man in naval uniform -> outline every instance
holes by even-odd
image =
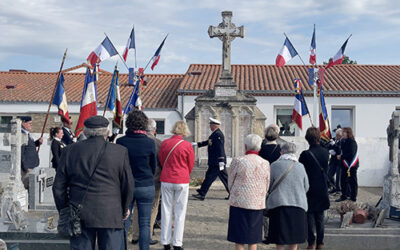
[[[210,128],[212,132],[207,141],[199,142],[194,142],[193,145],[199,147],[208,146],[208,169],[205,176],[205,179],[202,184],[200,189],[197,190],[198,194],[194,194],[193,197],[200,200],[204,200],[207,193],[210,187],[218,176],[229,194],[229,191],[227,181],[227,174],[225,170],[226,161],[226,157],[224,147],[224,136],[220,128],[221,122],[213,118],[209,118],[210,124]]]

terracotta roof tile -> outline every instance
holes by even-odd
[[[324,87],[326,95],[335,96],[362,96],[366,95],[381,96],[400,96],[400,65],[337,65],[327,70],[325,74],[325,80]],[[307,95],[311,93],[312,89],[307,83],[308,75],[308,67],[300,65],[289,65],[279,68],[274,65],[232,65],[232,73],[234,80],[237,84],[239,89],[257,95],[289,95],[294,88],[292,83],[294,78],[302,78]],[[184,92],[187,94],[198,94],[199,91],[211,89],[213,88],[221,73],[221,65],[207,64],[191,64],[179,87],[178,92]],[[200,75],[193,75],[189,72],[201,71]]]
[[[0,101],[5,102],[48,102],[51,96],[57,77],[57,73],[10,72],[0,71]],[[150,74],[146,75],[148,79],[147,87],[142,90],[141,95],[144,108],[176,108],[177,104],[177,90],[184,75],[180,74]],[[79,103],[81,99],[85,75],[84,73],[70,73],[66,72],[64,75],[65,80],[64,84],[68,102]],[[112,73],[100,72],[98,86],[98,100],[103,103],[105,102],[110,82],[112,78]],[[128,74],[120,74],[119,78],[121,98],[124,107],[129,98],[133,87],[128,85]],[[16,88],[7,88],[7,85],[16,85]],[[79,68],[80,66],[74,68]]]

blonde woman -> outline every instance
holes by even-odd
[[[162,200],[161,207],[161,233],[160,240],[165,249],[170,249],[172,230],[172,218],[174,218],[174,231],[172,243],[174,250],[183,249],[183,241],[184,225],[188,199],[189,190],[190,174],[194,166],[194,152],[192,144],[182,139],[190,134],[187,124],[183,121],[177,121],[171,131],[174,135],[170,138],[163,141],[160,150],[158,157],[162,167],[161,177],[160,175]]]

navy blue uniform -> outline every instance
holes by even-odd
[[[198,191],[199,195],[205,196],[209,189],[211,185],[218,176],[229,194],[229,191],[227,181],[227,174],[225,170],[219,171],[219,163],[222,162],[226,165],[226,157],[224,147],[224,136],[221,130],[218,128],[209,136],[208,140],[198,143],[198,147],[208,146],[208,169],[206,173],[205,179],[202,184],[200,189]]]
[[[73,142],[73,140],[74,134],[71,132],[72,131],[64,127],[62,127],[63,132],[64,134],[62,138],[62,141],[67,145],[72,144]]]

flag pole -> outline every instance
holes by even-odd
[[[135,70],[137,68],[137,64],[136,51],[137,50],[136,47],[136,40],[135,43],[135,48],[134,52],[135,60]],[[133,24],[133,31],[135,31],[134,26]],[[135,35],[134,36],[135,38]]]
[[[53,99],[54,99],[55,92],[59,81],[62,69],[66,58],[67,52],[68,49],[66,49],[63,56],[62,62],[60,66],[60,68],[57,77],[56,83],[53,90],[51,98],[49,104],[45,119],[41,134],[40,138],[43,138],[43,136],[47,122],[49,114]],[[39,144],[37,151],[38,153],[40,149],[40,145]]]
[[[115,74],[113,74],[112,81],[110,85],[106,101],[104,108],[103,115],[104,118],[106,111],[108,103],[109,104],[111,97],[111,92],[112,84],[115,84]],[[117,70],[117,67],[118,61],[115,66],[115,70]]]
[[[143,71],[144,72],[145,71],[152,60],[154,56],[153,55],[145,67]],[[169,34],[169,32],[164,39],[163,41],[165,41]]]
[[[314,81],[313,88],[313,110],[314,124],[317,124],[318,110],[319,107],[317,105],[318,100],[317,99],[317,84],[316,79],[314,76],[313,83]],[[313,68],[316,69],[315,65],[313,65]],[[314,33],[315,31],[315,23],[314,25]]]
[[[111,41],[111,39],[109,39],[112,45],[117,52],[117,53],[119,56],[121,60],[124,64],[128,71],[129,73],[129,68],[124,60],[120,54]],[[105,32],[104,33],[107,38],[109,38]]]

